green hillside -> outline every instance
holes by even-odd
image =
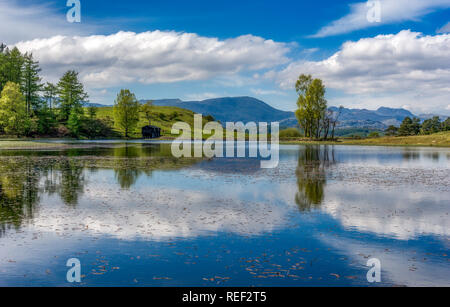
[[[176,135],[171,135],[171,130],[174,123],[179,122],[185,122],[189,124],[193,129],[194,119],[194,112],[184,109],[176,107],[153,106],[153,110],[152,114],[151,125],[157,126],[162,129],[162,136],[167,138],[176,137]],[[117,131],[114,126],[114,122],[113,107],[102,107],[97,109],[97,118],[103,120],[108,123],[111,128]],[[132,137],[137,138],[142,138],[141,128],[149,124],[147,120],[144,116],[144,114],[140,114],[140,120],[138,125],[136,129],[132,135]],[[208,121],[204,118],[203,117],[204,124]]]

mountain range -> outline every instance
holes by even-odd
[[[251,97],[227,97],[221,98],[209,99],[201,101],[183,101],[179,99],[170,99],[152,100],[154,105],[161,106],[169,106],[187,109],[205,115],[211,115],[217,120],[223,123],[240,121],[244,122],[280,122],[281,128],[293,127],[297,126],[297,120],[293,112],[279,110],[258,99]],[[343,108],[338,128],[357,128],[376,129],[385,130],[389,125],[399,126],[405,117],[417,117],[423,120],[430,118],[433,115],[414,115],[408,110],[382,107],[377,110],[357,109],[353,109]],[[330,110],[337,110],[337,107],[331,107]],[[140,103],[144,103],[148,100],[141,100]]]

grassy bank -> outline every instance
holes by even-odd
[[[431,135],[425,135],[402,137],[382,137],[378,138],[356,139],[351,139],[341,138],[334,142],[311,141],[306,139],[285,138],[280,140],[280,143],[285,144],[320,144],[324,145],[328,144],[333,145],[355,145],[378,146],[415,146],[438,147],[450,147],[450,132],[447,131]]]
[[[312,141],[307,139],[297,138],[280,138],[280,144],[292,144],[315,145],[351,145],[374,146],[414,146],[437,147],[450,147],[450,132],[442,132],[431,135],[427,135],[403,137],[386,137],[362,139],[359,140],[342,138],[335,141]],[[31,150],[36,149],[50,149],[75,147],[81,145],[61,144],[42,141],[38,141],[31,139],[0,139],[0,150],[8,149],[27,149]],[[172,140],[176,137],[168,134],[158,140]],[[169,129],[167,125],[166,123],[166,129]]]
[[[0,140],[0,150],[5,149],[25,149],[29,150],[38,149],[48,149],[65,147],[66,145],[62,144],[50,143],[40,142],[29,140],[22,140],[18,139],[16,140]]]

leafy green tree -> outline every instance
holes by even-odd
[[[126,138],[128,138],[130,134],[136,127],[139,121],[139,111],[140,107],[135,95],[128,90],[123,88],[119,93],[115,102],[113,110],[114,112],[115,126],[123,133]]]
[[[327,108],[327,102],[325,98],[325,94],[326,90],[321,79],[313,79],[311,75],[306,75],[302,74],[296,83],[295,87],[299,97],[297,101],[298,110],[295,112],[300,126],[304,131],[306,137],[314,138],[313,137],[319,138],[321,133],[322,128],[321,123],[326,114]]]
[[[23,70],[21,76],[21,85],[26,101],[27,109],[27,113],[30,115],[35,111],[40,109],[42,106],[42,102],[41,97],[38,95],[42,88],[41,81],[39,74],[41,70],[37,61],[34,61],[32,54],[25,54],[23,66]]]
[[[394,136],[398,135],[399,129],[395,126],[392,125],[390,126],[385,130],[385,134],[388,136]]]
[[[152,114],[153,110],[153,102],[151,101],[147,101],[145,104],[141,105],[140,110],[144,115],[145,119],[147,120],[149,125],[151,125]]]
[[[373,131],[369,133],[368,137],[371,138],[379,138],[380,136],[379,132],[375,131]]]
[[[27,113],[26,107],[26,103],[25,99],[20,90],[19,84],[8,82],[5,86],[1,94],[0,103],[0,127],[8,134],[16,135],[19,137],[28,134],[31,129],[32,124],[30,119]]]
[[[441,127],[441,131],[450,131],[450,117],[448,117],[443,123],[442,121]]]
[[[76,116],[82,113],[82,109],[83,103],[87,101],[88,95],[84,90],[84,86],[78,79],[78,72],[71,70],[66,72],[59,82],[57,86],[58,90],[59,101],[60,107],[60,120],[67,121],[72,113],[77,114]],[[76,112],[72,112],[75,108]]]
[[[421,119],[415,118],[411,119],[410,117],[406,117],[402,123],[397,133],[401,136],[405,136],[418,135],[420,132],[421,127],[420,120]]]
[[[436,116],[431,119],[425,120],[422,125],[421,133],[425,135],[428,135],[440,132],[441,130],[441,122],[439,117],[437,116]]]

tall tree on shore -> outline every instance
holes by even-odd
[[[57,86],[58,98],[60,106],[60,120],[65,121],[69,119],[70,115],[75,108],[80,115],[83,105],[83,103],[87,101],[88,95],[84,90],[84,86],[78,79],[78,72],[71,70],[66,72],[60,80]]]
[[[2,42],[0,50],[0,92],[2,91],[8,80],[7,79],[7,78],[6,68],[7,64],[6,47]]]
[[[25,54],[24,59],[23,67],[23,71],[21,75],[21,86],[26,102],[27,108],[27,112],[29,116],[35,111],[39,110],[42,106],[42,102],[41,98],[39,94],[42,88],[41,81],[39,74],[41,70],[37,61],[34,61],[32,54]]]
[[[24,61],[24,57],[23,56],[20,52],[17,47],[14,47],[11,51],[7,50],[6,53],[6,68],[5,66],[7,76],[7,80],[8,82],[12,82],[17,84],[21,84],[22,78],[22,74]]]
[[[20,90],[19,84],[8,82],[3,89],[1,93],[0,104],[0,126],[5,133],[18,136],[19,137],[28,134],[31,128],[31,120],[27,113],[26,103],[25,99]]]
[[[124,133],[124,136],[128,138],[130,134],[136,127],[139,121],[139,112],[140,106],[134,94],[126,89],[122,89],[118,95],[113,108],[114,112],[115,125],[120,131]]]
[[[326,114],[327,108],[327,102],[325,98],[325,94],[326,90],[321,79],[313,79],[311,75],[306,75],[302,74],[296,83],[295,87],[299,97],[297,101],[298,110],[296,112],[296,116],[301,127],[304,131],[306,137],[313,138],[319,138],[322,130],[322,121]]]

